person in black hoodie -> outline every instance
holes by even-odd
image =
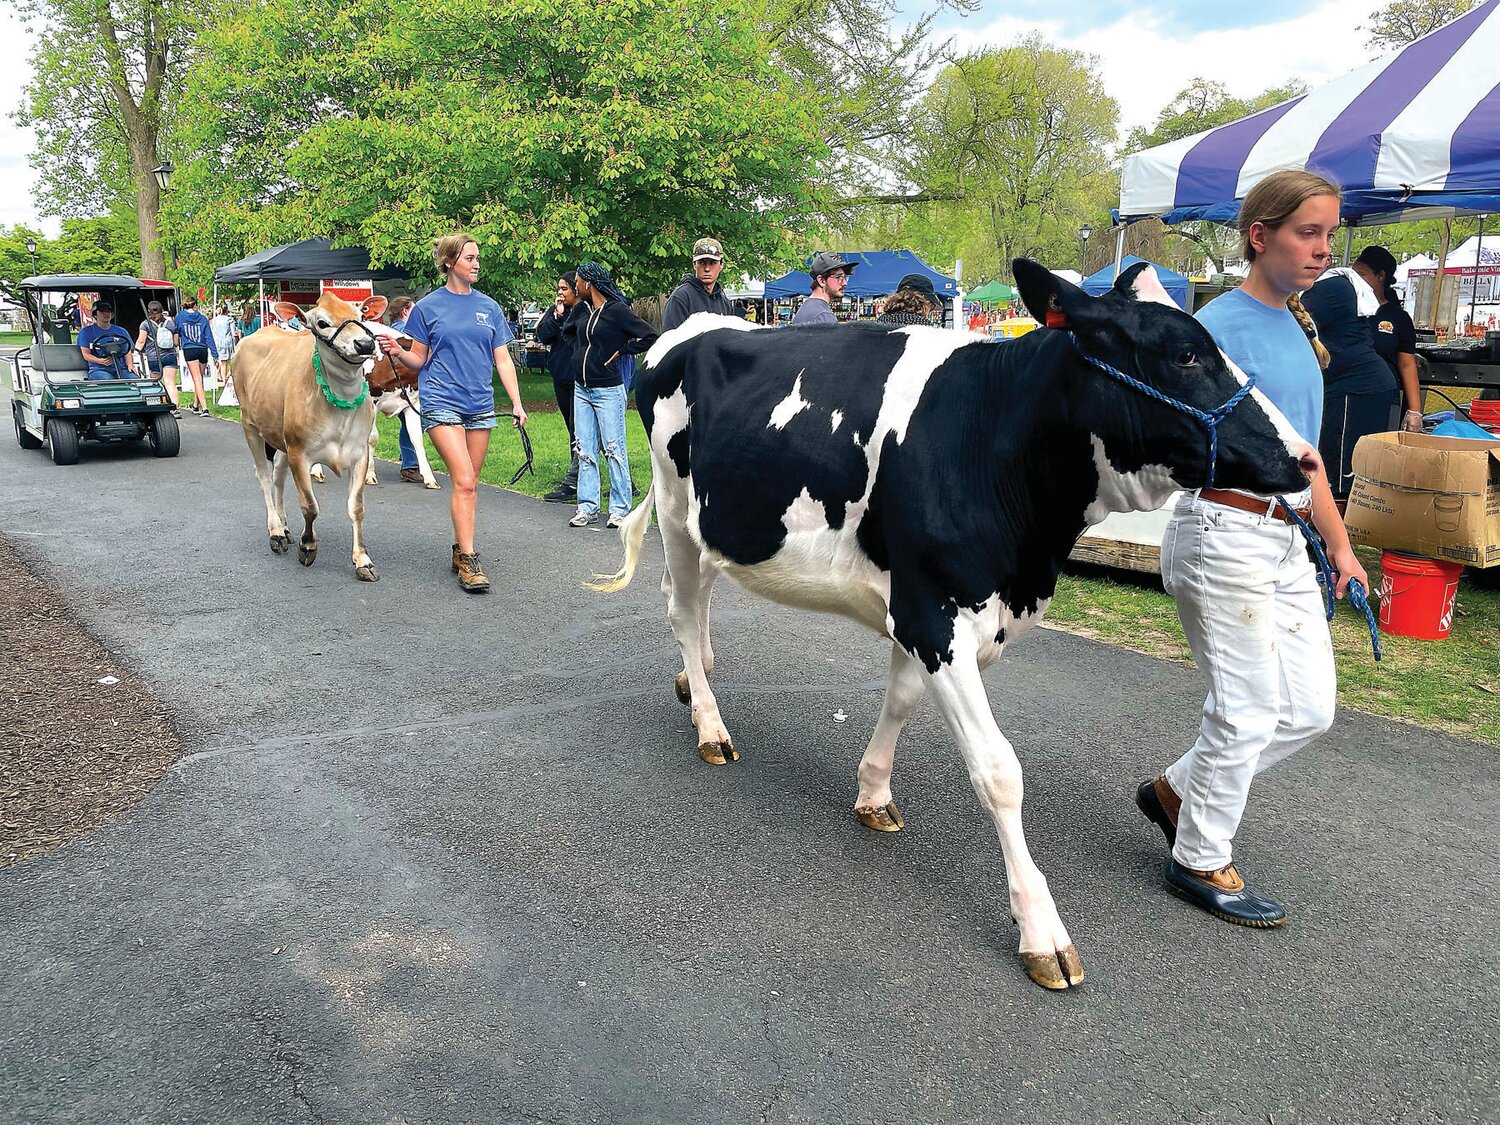
[[[585,528],[599,521],[600,485],[597,450],[601,449],[610,466],[610,507],[606,527],[617,528],[632,506],[633,497],[625,434],[626,389],[619,362],[621,358],[646,352],[659,336],[655,328],[632,312],[607,270],[593,262],[586,262],[576,270],[576,291],[581,303],[586,303],[585,316],[578,322],[575,398],[576,447],[579,453],[578,507],[568,526]]]
[[[570,466],[562,482],[543,496],[545,501],[557,503],[576,503],[579,465],[574,419],[575,375],[577,364],[577,324],[586,313],[586,304],[578,299],[575,287],[576,271],[568,271],[558,279],[556,301],[541,318],[536,329],[536,339],[550,348],[548,366],[553,382],[555,396],[569,436],[571,452]]]
[[[662,331],[668,331],[679,326],[695,313],[708,312],[743,318],[744,310],[729,300],[718,280],[724,261],[724,252],[721,244],[713,238],[702,238],[695,243],[693,249],[693,273],[684,276],[682,282],[668,298],[662,320]]]

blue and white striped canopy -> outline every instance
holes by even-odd
[[[1264,176],[1284,168],[1308,168],[1328,176],[1345,190],[1344,215],[1346,222],[1391,221],[1414,208],[1451,208],[1461,212],[1500,210],[1500,0],[1486,0],[1469,13],[1404,48],[1305,95],[1237,121],[1130,156],[1123,162],[1120,216],[1128,220],[1159,216],[1169,223],[1198,219],[1232,221],[1246,192]]]

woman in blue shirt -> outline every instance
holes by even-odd
[[[174,319],[184,358],[191,376],[194,388],[194,403],[190,410],[196,415],[205,415],[209,412],[204,387],[204,367],[210,354],[218,359],[218,353],[209,320],[196,310],[197,300],[190,296],[182,300],[182,309]]]
[[[1171,889],[1225,921],[1256,928],[1277,927],[1287,916],[1280,904],[1247,889],[1232,860],[1231,848],[1255,774],[1309,744],[1333,722],[1337,678],[1320,589],[1300,532],[1274,498],[1207,488],[1184,494],[1171,517],[1162,545],[1163,583],[1175,599],[1195,662],[1210,681],[1198,737],[1192,748],[1160,776],[1139,786],[1136,800],[1143,813],[1160,827],[1173,847],[1165,876]],[[1198,315],[1228,358],[1249,375],[1305,442],[1315,444],[1320,434],[1326,354],[1299,299],[1331,262],[1330,240],[1339,223],[1340,189],[1320,176],[1291,170],[1271,174],[1248,192],[1238,217],[1251,272],[1242,286],[1212,301]],[[1320,464],[1307,491],[1285,501],[1309,514],[1339,575],[1337,594],[1343,597],[1352,578],[1366,584]]]
[[[454,531],[451,566],[465,592],[485,593],[491,584],[482,571],[475,543],[475,516],[478,478],[495,424],[495,403],[492,373],[495,369],[510,400],[513,425],[522,426],[526,420],[514,367],[505,344],[512,338],[499,305],[474,287],[479,275],[479,249],[475,240],[460,232],[436,240],[434,258],[447,283],[418,302],[411,310],[403,331],[414,343],[406,349],[397,337],[383,334],[379,338],[382,349],[417,375],[424,430],[447,466],[453,486],[449,502]]]

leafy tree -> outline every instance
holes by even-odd
[[[394,262],[431,277],[431,238],[461,226],[479,239],[489,268],[513,286],[546,289],[549,276],[588,257],[605,261],[628,287],[644,292],[676,284],[693,239],[708,232],[726,241],[737,267],[755,268],[789,258],[790,237],[818,207],[815,174],[827,151],[817,99],[788,87],[746,6],[731,0],[618,0],[600,8],[564,0],[452,0],[436,11],[372,0],[251,0],[236,7],[236,19],[209,32],[183,100],[177,151],[195,154],[182,160],[170,210],[186,241],[220,263],[265,245],[320,234],[367,246],[377,262]]]
[[[33,163],[41,174],[41,200],[47,213],[81,216],[133,207],[136,215],[139,267],[147,277],[166,276],[158,222],[159,191],[151,170],[159,165],[159,139],[171,114],[177,78],[196,29],[201,0],[18,0],[19,11],[34,35],[33,72],[14,118],[35,130],[37,142]]]
[[[1007,275],[1012,257],[1033,255],[1070,267],[1079,257],[1077,231],[1080,217],[1090,217],[1097,228],[1107,226],[1106,212],[1118,189],[1108,153],[1116,138],[1117,106],[1105,93],[1093,59],[1078,52],[1056,48],[1034,34],[1009,47],[985,50],[959,58],[940,73],[919,106],[906,171],[907,178],[940,201],[932,205],[938,215],[968,214],[970,238],[965,239],[966,277]]]
[[[1362,29],[1369,32],[1368,46],[1379,51],[1394,51],[1438,29],[1472,9],[1478,0],[1394,0],[1369,15],[1370,24]]]

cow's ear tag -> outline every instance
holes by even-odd
[[[1044,314],[1044,323],[1047,328],[1060,329],[1068,328],[1069,324],[1066,315],[1060,307],[1055,294],[1049,294],[1048,301],[1048,306]]]

